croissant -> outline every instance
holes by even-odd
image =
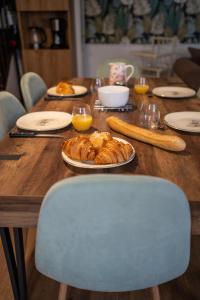
[[[64,153],[72,159],[85,161],[94,160],[95,158],[96,153],[94,148],[88,137],[83,136],[79,136],[70,139],[64,142],[63,147],[63,149]]]
[[[112,139],[106,143],[104,147],[101,148],[95,158],[95,163],[98,164],[110,164],[119,163],[128,160],[130,156],[132,153],[132,148],[130,144],[125,144],[121,142],[114,139]]]
[[[91,134],[89,138],[94,148],[97,150],[101,149],[105,144],[108,141],[112,139],[111,134],[108,132],[100,132],[96,131],[92,134]]]
[[[68,82],[61,81],[56,87],[56,92],[59,94],[75,94],[74,88],[73,88],[71,84],[67,83]]]

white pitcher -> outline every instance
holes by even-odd
[[[114,63],[109,63],[109,83],[110,85],[114,85],[117,82],[122,85],[127,85],[128,80],[130,79],[134,72],[134,67],[131,65],[127,65],[123,62],[112,62]],[[130,70],[129,74],[126,73],[128,73],[128,69]]]

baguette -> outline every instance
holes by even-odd
[[[162,134],[138,127],[134,125],[128,123],[116,117],[111,116],[106,119],[107,124],[114,130],[123,134],[127,136],[138,140],[143,142],[148,143],[161,148],[172,151],[182,151],[186,148],[186,144],[184,140],[181,138],[177,136],[169,135]]]

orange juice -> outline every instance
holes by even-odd
[[[72,123],[75,129],[79,131],[83,131],[89,129],[91,127],[92,121],[92,116],[88,114],[77,114],[73,115],[72,119]]]
[[[145,94],[149,89],[149,85],[145,84],[143,85],[137,84],[134,86],[134,91],[135,89],[136,93],[141,94]]]

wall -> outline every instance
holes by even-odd
[[[170,37],[176,35],[182,43],[194,43],[198,44],[200,41],[200,0],[115,0],[84,0],[85,7],[84,11],[85,27],[85,43],[110,43],[123,43],[146,44],[150,43],[152,36],[168,36]]]
[[[85,43],[84,12],[84,1],[80,0],[74,0],[74,10],[75,18],[74,18],[76,34],[76,52],[78,59],[77,66],[77,72],[78,76],[83,76],[92,77],[96,76],[96,72],[99,65],[104,61],[111,58],[123,58],[129,60],[135,65],[139,65],[140,63],[139,59],[133,56],[132,51],[144,50],[148,50],[151,46],[148,44],[99,44]],[[175,58],[186,56],[184,57],[189,57],[188,46],[199,47],[199,45],[191,44],[179,44],[176,50]]]
[[[88,77],[92,77],[96,76],[96,72],[99,65],[106,60],[112,58],[123,58],[129,60],[135,65],[139,67],[140,63],[139,59],[133,56],[133,51],[140,50],[146,50],[150,49],[151,45],[144,45],[138,44],[140,45],[133,44],[129,45],[123,44],[83,44],[83,75]],[[189,56],[188,47],[189,45],[182,44],[178,46],[176,52],[176,58],[185,56],[185,57]]]

